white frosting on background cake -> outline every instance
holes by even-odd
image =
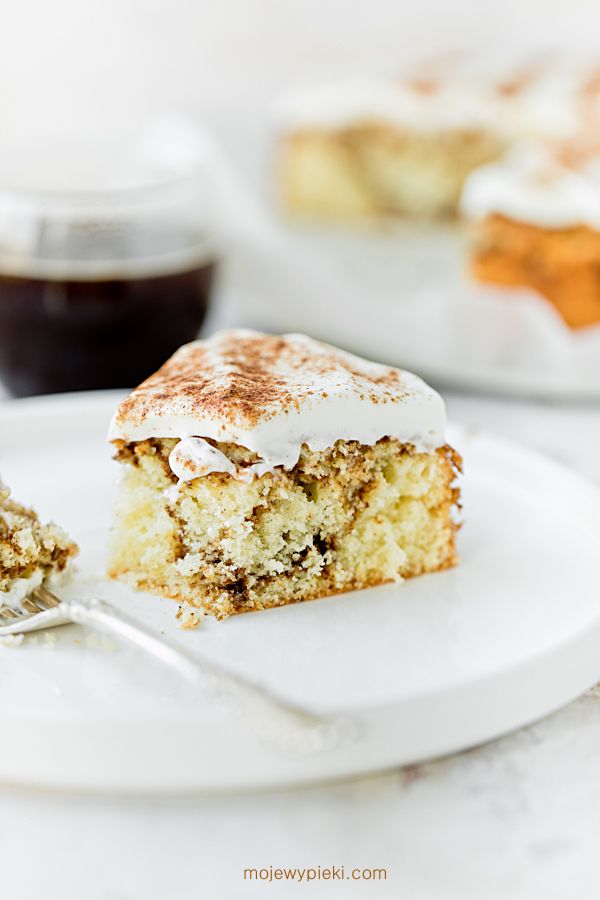
[[[446,411],[440,395],[411,373],[367,361],[301,335],[287,335],[281,338],[244,330],[219,332],[210,339],[183,346],[164,366],[123,401],[110,426],[109,439],[136,442],[154,438],[178,438],[183,440],[173,451],[171,465],[181,481],[213,471],[232,472],[230,460],[205,441],[188,440],[196,437],[243,446],[260,457],[256,467],[239,474],[247,478],[276,466],[293,467],[297,461],[303,444],[316,451],[327,449],[340,440],[354,440],[370,445],[387,436],[415,445],[419,450],[430,451],[445,444]]]
[[[277,106],[276,117],[282,129],[321,128],[340,128],[367,123],[381,122],[425,132],[434,132],[455,129],[485,128],[496,132],[502,127],[501,116],[502,103],[499,97],[486,87],[477,88],[476,84],[454,80],[432,80],[432,89],[420,89],[402,80],[389,79],[365,79],[308,88],[291,94]]]
[[[511,105],[511,113],[513,130],[518,136],[551,139],[570,137],[578,133],[582,127],[582,113],[581,92],[589,69],[563,65],[544,72],[540,77],[535,78],[520,91]]]
[[[331,130],[375,122],[431,134],[452,130],[483,129],[507,141],[527,139],[563,139],[588,131],[590,117],[600,117],[600,71],[597,57],[589,54],[571,55],[539,50],[529,51],[493,47],[473,53],[455,54],[450,60],[422,64],[400,75],[374,78],[349,78],[341,82],[317,85],[292,92],[281,100],[276,109],[276,118],[282,130],[322,129]]]
[[[567,168],[538,148],[523,148],[512,152],[498,163],[478,168],[466,181],[461,200],[461,212],[469,218],[480,219],[492,214],[498,214],[521,221],[549,228],[566,228],[585,224],[600,230],[600,173],[597,167],[590,164],[578,171]]]

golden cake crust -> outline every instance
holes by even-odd
[[[482,282],[514,287],[528,287],[537,291],[553,304],[567,325],[574,329],[585,327],[600,322],[600,281],[597,274],[600,261],[600,233],[585,225],[561,229],[550,229],[514,220],[499,214],[492,214],[480,223],[475,234],[471,262],[471,270],[474,278]]]

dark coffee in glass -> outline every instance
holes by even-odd
[[[156,369],[181,345],[196,336],[205,318],[214,272],[214,262],[206,261],[186,270],[167,274],[85,280],[33,278],[0,274],[0,375],[6,387],[15,397],[67,391],[135,386]]]
[[[69,166],[60,152],[60,171],[67,182],[57,190],[8,183],[0,168],[0,380],[13,396],[20,396],[78,390],[133,387],[159,367],[180,345],[196,338],[206,315],[216,270],[216,251],[209,234],[205,200],[196,177],[153,172],[149,182],[111,186],[109,174],[120,171],[122,158],[112,158],[98,150],[102,165],[100,176],[88,166],[83,176],[70,178],[76,164]],[[86,187],[90,180],[101,183],[92,190]],[[79,152],[76,161],[80,168],[83,157]]]

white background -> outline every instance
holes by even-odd
[[[364,68],[394,71],[406,58],[418,54],[436,54],[450,47],[467,48],[479,45],[507,48],[530,44],[542,47],[593,45],[600,16],[600,8],[595,0],[507,0],[365,0],[361,3],[344,0],[105,0],[3,1],[0,37],[0,117],[3,138],[48,132],[64,134],[135,127],[153,114],[177,111],[246,126],[263,117],[265,100],[290,84]]]

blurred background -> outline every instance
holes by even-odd
[[[537,57],[551,52],[576,62],[583,55],[594,60],[600,11],[594,0],[576,0],[567,7],[555,0],[522,0],[512,3],[372,0],[362,6],[336,0],[222,0],[218,2],[107,0],[82,4],[71,0],[45,4],[28,1],[5,6],[0,45],[0,122],[0,333],[0,365],[5,390],[20,395],[74,389],[129,386],[154,369],[174,348],[197,333],[232,324],[305,331],[366,355],[418,370],[437,384],[531,396],[600,398],[599,329],[573,334],[553,311],[536,300],[509,305],[490,290],[484,304],[462,276],[464,261],[454,229],[433,226],[345,232],[326,227],[300,228],[281,217],[276,198],[277,104],[294,88],[368,77],[396,78],[399,71],[453,54]],[[118,364],[135,343],[137,358]],[[107,346],[113,373],[106,372]]]
[[[4,87],[0,100],[4,139],[47,132],[63,136],[117,129],[133,132],[151,117],[167,112],[183,113],[210,122],[242,164],[261,145],[268,101],[290,86],[335,75],[356,74],[357,66],[376,71],[395,71],[405,55],[428,54],[450,46],[468,47],[477,44],[500,46],[567,47],[578,52],[584,47],[594,49],[600,14],[596,0],[574,0],[566,6],[558,0],[523,0],[501,3],[473,0],[402,2],[376,0],[351,6],[343,0],[226,0],[190,3],[185,0],[93,0],[82,5],[74,0],[59,0],[51,4],[25,0],[17,4],[5,4],[0,49],[0,76]]]

